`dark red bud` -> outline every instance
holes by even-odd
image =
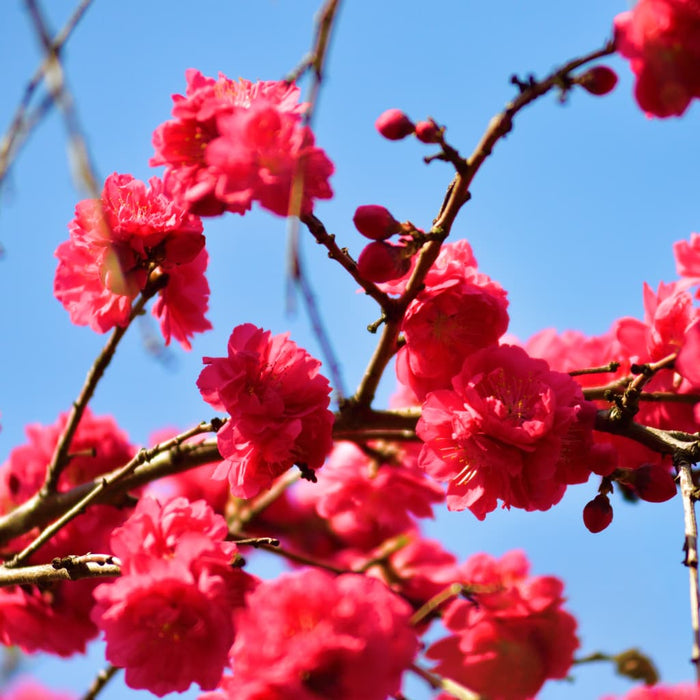
[[[664,466],[660,464],[647,464],[633,471],[630,476],[630,479],[638,496],[642,499],[649,502],[663,502],[675,496],[676,492],[676,484],[668,469]]]
[[[404,112],[398,109],[389,109],[380,115],[374,125],[381,135],[390,140],[399,140],[404,138],[413,133],[415,128],[414,125]]]
[[[577,78],[575,82],[579,84],[591,94],[599,96],[605,95],[611,92],[617,84],[618,78],[616,73],[610,68],[606,66],[595,66],[587,71]]]
[[[386,282],[403,276],[408,270],[410,266],[410,257],[406,257],[404,246],[393,244],[386,241],[375,241],[365,246],[358,259],[358,270],[365,279],[377,283]]]
[[[356,209],[353,219],[354,225],[361,234],[368,238],[375,240],[384,240],[401,231],[401,225],[384,206],[376,205],[362,205]]]
[[[599,532],[607,528],[613,520],[613,510],[607,495],[598,494],[593,500],[586,504],[583,511],[583,518],[584,524],[589,531],[593,533]]]
[[[439,141],[439,135],[440,131],[438,126],[432,121],[428,120],[429,121],[421,121],[415,124],[415,132],[417,139],[424,143],[435,143]]]

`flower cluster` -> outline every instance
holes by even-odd
[[[255,591],[247,596],[247,606],[236,615],[237,634],[231,653],[231,663],[235,674],[222,680],[222,692],[204,696],[208,700],[252,700],[294,698],[298,700],[323,700],[330,698],[349,700],[383,700],[399,691],[402,674],[412,661],[418,646],[416,635],[409,622],[412,609],[378,580],[351,574],[334,577],[322,570],[307,570],[284,575],[273,581],[261,583]]]
[[[250,323],[235,327],[228,342],[228,357],[204,359],[205,367],[200,374],[197,385],[204,399],[215,408],[229,412],[230,419],[217,434],[217,443],[224,461],[214,474],[214,478],[229,478],[233,495],[249,498],[270,485],[274,479],[295,464],[301,467],[304,473],[321,467],[332,446],[333,414],[328,410],[330,389],[329,381],[319,373],[320,363],[283,334],[274,336]]]
[[[573,654],[579,644],[576,634],[576,620],[562,608],[563,583],[552,576],[529,577],[529,565],[524,554],[514,550],[498,560],[486,554],[474,555],[461,568],[462,581],[473,596],[472,600],[456,599],[449,604],[443,616],[443,622],[452,635],[436,642],[428,650],[428,656],[438,662],[435,671],[462,684],[476,692],[494,700],[521,700],[534,697],[547,679],[565,678],[573,660]]]
[[[150,165],[164,165],[176,181],[179,200],[192,211],[205,216],[218,215],[226,211],[242,214],[250,209],[253,201],[281,216],[311,212],[314,199],[329,199],[333,193],[327,181],[335,168],[322,149],[315,146],[313,132],[303,124],[303,106],[298,103],[299,89],[287,81],[266,81],[254,83],[244,80],[234,81],[221,74],[218,79],[203,76],[199,71],[191,69],[186,72],[187,87],[185,96],[174,95],[173,119],[159,126],[152,137],[156,153]]]
[[[76,205],[75,217],[69,224],[70,238],[55,250],[59,260],[54,283],[54,294],[69,313],[72,322],[78,325],[89,325],[93,330],[103,333],[115,327],[128,325],[134,298],[158,277],[167,276],[164,285],[161,278],[159,297],[152,311],[159,321],[167,345],[173,337],[190,350],[189,337],[212,327],[205,317],[210,289],[204,275],[208,259],[201,220],[172,201],[172,179],[151,178],[148,186],[131,176],[116,174],[107,177],[100,200],[83,200]]]
[[[225,521],[203,501],[191,503],[183,498],[176,498],[163,505],[150,498],[142,498],[133,514],[123,526],[114,530],[111,547],[122,563],[122,576],[114,582],[102,584],[95,589],[96,606],[92,614],[93,621],[104,631],[107,645],[106,656],[111,663],[126,669],[126,681],[130,688],[145,688],[159,696],[175,691],[182,692],[194,682],[206,690],[216,687],[223,671],[234,636],[233,611],[244,603],[244,594],[255,586],[255,579],[233,566],[237,556],[236,544],[224,541],[228,533]]]

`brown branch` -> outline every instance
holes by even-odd
[[[85,381],[78,397],[73,404],[65,427],[58,441],[51,461],[47,468],[46,478],[41,490],[41,495],[48,495],[56,490],[60,474],[69,461],[69,448],[84,412],[99,382],[112,359],[119,343],[135,317],[141,314],[147,302],[167,281],[167,276],[160,276],[154,284],[147,285],[131,312],[126,326],[115,328],[106,344],[87,373]]]
[[[0,544],[5,544],[10,540],[37,527],[43,527],[58,518],[62,525],[66,523],[61,519],[71,512],[77,514],[77,504],[110,503],[130,490],[140,487],[158,478],[221,460],[215,441],[182,444],[184,440],[196,434],[216,430],[224,423],[218,419],[209,423],[203,423],[149,450],[141,450],[127,465],[63,493],[53,493],[47,496],[38,493],[11,512],[0,518]]]
[[[22,144],[20,140],[26,140],[32,129],[41,119],[48,109],[53,100],[44,100],[31,115],[26,115],[33,95],[52,65],[52,56],[58,56],[60,52],[93,0],[81,0],[71,16],[67,22],[50,43],[50,54],[44,58],[25,88],[24,93],[16,110],[8,130],[0,143],[0,185],[1,187],[17,152]]]
[[[369,297],[374,299],[385,311],[391,309],[395,301],[387,294],[380,290],[375,283],[369,281],[360,275],[356,263],[346,250],[339,247],[335,240],[335,236],[327,232],[322,222],[313,214],[301,216],[301,220],[319,244],[324,246],[328,251],[328,256],[338,262],[353,278]]]
[[[618,419],[612,410],[598,410],[595,422],[595,429],[599,431],[622,436],[633,440],[661,454],[678,455],[694,462],[700,458],[700,435],[684,433],[680,431],[664,430],[647,426],[631,421],[622,421]]]
[[[102,577],[116,577],[121,575],[119,560],[110,555],[89,554],[82,556],[72,556],[54,559],[52,563],[12,569],[0,567],[0,587],[16,585],[39,584],[47,584],[54,581],[73,580]]]
[[[680,488],[683,502],[685,533],[684,548],[685,554],[684,563],[689,572],[690,602],[691,625],[693,632],[691,659],[696,671],[696,681],[700,684],[700,585],[698,577],[698,536],[695,509],[695,502],[696,498],[690,461],[681,458],[675,461],[679,472]]]

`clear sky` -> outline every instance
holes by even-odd
[[[642,316],[642,283],[675,279],[671,244],[698,229],[699,142],[697,105],[681,120],[647,120],[632,99],[632,78],[626,63],[615,58],[607,62],[620,72],[620,85],[610,97],[596,98],[578,90],[564,106],[549,95],[518,116],[514,131],[498,146],[472,186],[473,197],[458,219],[452,236],[469,238],[481,269],[510,292],[511,333],[523,339],[546,326],[601,334],[618,316]],[[628,8],[625,0],[475,2],[468,0],[348,0],[342,7],[316,118],[316,139],[336,165],[333,200],[317,205],[316,213],[355,256],[364,245],[350,221],[358,204],[384,204],[399,218],[427,229],[437,212],[452,172],[446,164],[421,162],[430,149],[413,140],[391,144],[377,135],[373,121],[386,108],[399,107],[416,120],[430,115],[448,127],[448,140],[465,154],[471,151],[491,118],[513,95],[510,74],[541,76],[564,61],[604,45],[616,14]],[[65,49],[67,76],[100,178],[116,171],[145,179],[161,172],[150,168],[152,130],[170,116],[171,94],[184,92],[186,68],[251,79],[281,79],[309,49],[318,0],[150,0],[95,1]],[[469,513],[442,513],[427,529],[462,558],[481,550],[497,555],[514,548],[526,549],[535,572],[564,578],[569,610],[578,618],[583,653],[640,647],[652,655],[666,681],[691,679],[687,573],[680,564],[683,529],[681,501],[632,507],[615,501],[615,519],[609,530],[594,536],[585,531],[579,514],[598,486],[594,482],[571,489],[560,504],[547,513],[494,512],[481,524]],[[63,122],[55,111],[38,128],[20,154],[0,195],[0,320],[0,462],[22,439],[26,423],[50,424],[69,407],[105,338],[70,324],[67,313],[53,297],[54,250],[65,238],[76,201],[86,196],[74,184],[67,162]],[[213,331],[195,339],[190,354],[173,345],[165,359],[148,354],[143,338],[157,329],[145,323],[132,328],[92,402],[95,413],[112,413],[137,445],[164,426],[184,428],[212,415],[194,387],[203,355],[222,356],[232,327],[247,320],[276,333],[290,329],[294,340],[319,355],[303,310],[290,315],[285,306],[286,221],[256,210],[244,218],[230,215],[206,223]],[[379,313],[314,242],[303,240],[303,256],[349,388],[354,389],[371,354],[374,339],[364,329]],[[0,128],[4,131],[41,54],[20,0],[4,0],[0,9],[0,56],[4,93],[0,105]],[[576,683],[548,683],[540,697],[585,700],[632,687],[603,665],[575,669]],[[99,651],[69,668],[34,659],[26,665],[45,674],[61,669],[55,684],[83,691],[99,666]],[[75,3],[50,1],[53,29],[61,27]],[[117,679],[102,698],[132,697]],[[421,683],[411,683],[406,694],[413,700],[429,697]],[[394,389],[392,376],[381,390],[380,405]]]

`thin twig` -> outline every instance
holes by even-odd
[[[58,56],[60,52],[93,0],[81,0],[69,19],[51,42],[49,54],[44,58],[27,85],[7,132],[0,143],[0,188],[4,181],[13,160],[21,145],[21,140],[25,141],[33,128],[45,114],[53,100],[43,100],[39,106],[28,116],[27,113],[32,97],[51,67],[53,55]]]
[[[147,302],[159,289],[159,284],[147,285],[132,310],[125,327],[116,327],[102,350],[89,370],[81,390],[71,409],[66,425],[58,441],[51,461],[47,468],[46,478],[40,492],[44,496],[55,491],[62,471],[68,463],[68,453],[70,445],[85,410],[100,380],[111,361],[118,345],[134,319],[142,312]],[[159,278],[164,284],[167,280],[165,276]]]
[[[51,563],[12,569],[0,568],[0,587],[16,585],[40,584],[44,585],[54,581],[76,580],[88,578],[111,577],[118,577],[121,573],[119,561],[111,555],[90,554],[81,556],[72,556],[54,559]]]
[[[234,516],[229,525],[229,531],[235,537],[241,532],[243,528],[281,496],[289,487],[300,479],[301,473],[295,469],[287,472],[279,477],[268,490],[264,492],[249,504],[242,504],[239,510]]]
[[[690,609],[693,638],[691,657],[691,662],[695,665],[696,675],[696,681],[700,684],[700,585],[698,575],[698,538],[695,508],[695,491],[691,466],[687,460],[680,459],[676,461],[679,473],[680,487],[683,505],[685,531],[684,550],[685,554],[684,563],[689,572],[690,596]]]
[[[90,687],[81,700],[94,700],[100,692],[119,670],[121,669],[110,664],[99,672],[93,681]]]
[[[280,546],[276,546],[260,545],[259,548],[272,553],[299,564],[302,564],[322,569],[338,575],[348,573],[355,573],[347,569],[338,567],[333,564],[312,558],[300,553],[294,552],[286,549]]]

